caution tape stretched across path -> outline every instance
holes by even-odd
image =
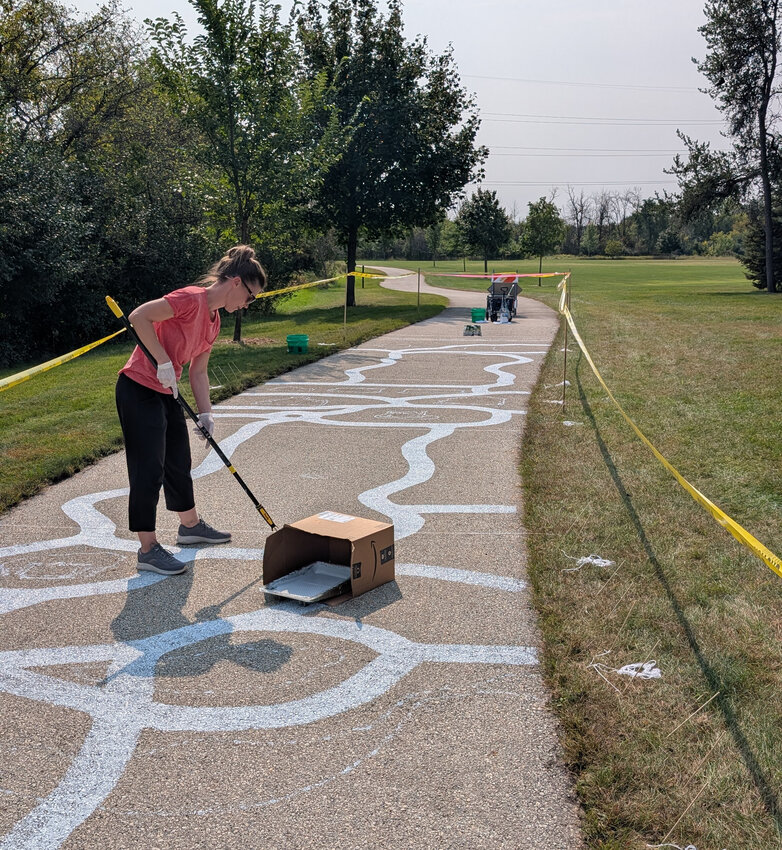
[[[371,279],[385,279],[385,275],[366,273],[354,271],[350,273],[346,272],[334,277],[297,285],[290,287],[262,292],[255,296],[256,300],[273,297],[292,292],[318,286],[352,276]]]
[[[501,272],[502,273],[474,274],[450,272],[436,272],[426,271],[426,276],[436,276],[466,279],[489,279],[498,280],[508,278],[540,278],[561,277],[570,274],[563,272],[531,273]]]
[[[72,360],[93,349],[120,334],[125,332],[124,328],[99,340],[39,365],[0,380],[0,392],[17,385],[40,373],[42,373]]]
[[[568,274],[559,285],[561,292],[559,311],[565,318],[581,350],[595,375],[608,396],[635,433],[694,500],[704,507],[721,526],[727,530],[743,545],[747,548],[778,576],[782,577],[782,560],[684,478],[678,471],[659,451],[640,430],[614,397],[598,370],[581,338],[567,304],[567,292]]]
[[[117,332],[65,354],[33,367],[0,380],[0,392],[22,383],[37,375],[68,362],[97,347],[120,334],[125,332],[124,328]],[[318,286],[345,278],[349,276],[347,272],[334,277],[280,289],[263,292],[256,296],[256,300],[269,297],[273,297],[292,292]],[[382,279],[384,275],[373,274],[360,272],[352,272],[351,275],[355,277]]]

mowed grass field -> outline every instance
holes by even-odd
[[[0,513],[46,486],[71,474],[100,457],[121,448],[122,440],[114,402],[114,389],[118,370],[124,365],[133,347],[120,336],[117,343],[108,343],[83,356],[0,393]],[[377,280],[368,279],[362,289],[359,279],[356,284],[356,307],[347,309],[347,335],[343,334],[344,281],[299,292],[280,301],[276,315],[261,319],[251,308],[243,320],[243,343],[232,343],[234,317],[224,315],[222,331],[209,360],[213,402],[303,364],[439,312],[446,300],[437,296],[422,297],[419,311],[416,305],[416,295],[381,289]],[[308,334],[310,348],[306,354],[287,354],[287,334]],[[118,322],[106,308],[106,334],[118,328]],[[0,379],[36,364],[26,363],[0,372]],[[194,405],[185,374],[181,383],[186,399]],[[128,314],[136,305],[120,304]]]
[[[734,540],[676,482],[620,417],[570,335],[565,407],[552,402],[562,399],[564,334],[561,330],[530,403],[520,461],[524,487],[530,575],[545,642],[545,672],[563,728],[563,746],[584,810],[588,847],[620,850],[666,843],[701,850],[773,850],[782,844],[782,580]],[[758,292],[745,280],[740,265],[733,260],[597,261],[549,258],[543,270],[571,271],[571,310],[582,338],[611,391],[642,431],[684,477],[778,555],[782,555],[782,296]],[[657,679],[635,680],[612,672],[625,665],[653,661],[663,675]],[[524,294],[557,306],[556,280],[523,283]],[[485,282],[428,277],[429,284],[476,288],[476,306],[483,306]],[[576,559],[593,554],[614,562],[613,567],[577,566]],[[537,271],[537,263],[496,263],[496,271]],[[422,271],[462,271],[462,262],[426,266]]]

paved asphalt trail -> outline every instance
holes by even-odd
[[[0,848],[320,848],[511,848],[563,850],[581,847],[578,816],[538,667],[539,641],[525,583],[525,555],[517,464],[525,404],[558,324],[552,310],[524,298],[512,324],[484,325],[482,338],[462,336],[468,306],[482,306],[482,295],[453,291],[451,306],[438,316],[319,361],[236,396],[216,408],[217,437],[241,474],[280,524],[328,509],[395,522],[397,581],[336,607],[265,604],[258,582],[266,527],[222,464],[194,438],[197,505],[208,520],[235,533],[230,546],[174,548],[192,567],[182,576],[165,578],[135,571],[136,543],[127,531],[124,455],[116,454],[20,505],[0,520],[0,837]],[[176,517],[160,510],[160,540],[174,543]],[[389,285],[416,287],[415,276]]]

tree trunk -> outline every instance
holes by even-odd
[[[765,262],[766,284],[767,292],[772,293],[776,291],[774,272],[773,241],[773,229],[771,189],[767,152],[766,117],[764,108],[760,110],[759,117],[760,163],[761,176],[763,188],[765,234]]]
[[[484,260],[484,274],[486,274],[488,273],[487,266],[488,258],[486,254],[485,253]]]
[[[242,330],[242,323],[243,309],[238,309],[235,314],[235,322],[233,334],[233,342],[241,342]],[[244,215],[241,217],[240,234],[241,244],[247,244],[249,241],[249,223]]]
[[[541,274],[542,274],[542,258],[543,260],[542,254],[539,259],[539,275]],[[538,281],[538,285],[541,286],[541,280],[540,276],[539,276]]]
[[[347,247],[347,270],[349,273],[355,271],[358,234],[358,227],[352,226],[348,232]],[[346,305],[349,307],[355,306],[355,277],[349,274],[347,280]]]

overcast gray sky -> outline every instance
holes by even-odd
[[[490,148],[484,185],[495,190],[507,209],[524,218],[528,202],[556,190],[556,203],[563,206],[568,185],[591,194],[637,188],[643,196],[676,188],[675,180],[662,172],[681,147],[675,129],[722,147],[720,116],[707,96],[698,91],[705,83],[690,58],[704,58],[705,44],[697,30],[704,20],[700,0],[457,0],[407,0],[404,17],[407,36],[425,35],[432,50],[439,53],[451,43],[464,86],[475,93],[483,120],[478,141]],[[125,0],[129,15],[141,20],[178,11],[193,30],[198,24],[188,0]],[[71,0],[79,11],[94,11],[95,0]],[[280,3],[286,15],[292,4],[285,0]]]

